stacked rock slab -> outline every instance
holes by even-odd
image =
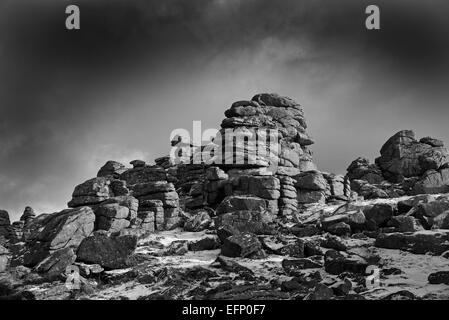
[[[0,210],[0,239],[3,239],[4,242],[10,235],[10,221],[8,212],[4,210]]]
[[[173,184],[167,180],[166,168],[158,166],[151,166],[140,160],[135,160],[131,162],[134,168],[128,169],[123,165],[114,161],[108,161],[99,171],[96,178],[91,179],[77,186],[68,207],[90,206],[94,210],[96,217],[95,230],[103,230],[111,232],[118,232],[127,228],[142,228],[148,231],[161,230],[175,226],[179,220],[179,197]]]
[[[206,175],[206,171],[208,166],[204,164],[182,164],[177,167],[176,177],[177,176],[176,188],[185,196],[184,198],[183,207],[187,209],[194,209],[199,208],[206,204],[206,198],[202,189],[202,186],[207,182]]]
[[[36,215],[34,211],[31,207],[27,206],[28,207],[25,207],[24,211],[21,217],[20,216],[20,221],[23,221],[25,226],[32,222]]]
[[[370,164],[368,159],[359,158],[352,162],[348,169],[347,177],[351,182],[351,187],[357,192],[366,198],[382,198],[395,197],[407,194],[429,194],[449,192],[449,153],[441,140],[428,137],[416,141],[414,132],[410,130],[402,130],[394,135],[382,146],[379,157],[375,159],[375,164]]]
[[[308,171],[299,174],[293,178],[296,180],[295,186],[296,186],[298,190],[298,203],[302,204],[315,203],[324,203],[326,198],[325,198],[327,187],[327,181],[321,173],[317,171]]]
[[[441,167],[449,162],[449,155],[447,149],[444,148],[441,141],[436,145],[428,138],[423,138],[420,142],[416,140],[414,132],[410,130],[403,130],[394,135],[385,143],[380,152],[381,156],[376,159],[376,163],[381,169],[385,178],[394,182],[401,182],[404,178],[417,177],[421,176],[429,170],[439,170]]]
[[[289,98],[280,96],[276,94],[258,94],[249,101],[236,101],[225,113],[226,118],[221,122],[221,128],[211,143],[202,148],[200,156],[202,163],[211,166],[206,171],[206,179],[200,179],[190,187],[189,193],[197,207],[205,205],[215,207],[225,198],[231,196],[255,196],[266,201],[267,208],[273,215],[290,213],[298,210],[297,193],[293,177],[303,171],[315,170],[316,166],[312,163],[312,154],[308,147],[314,143],[306,131],[307,127],[302,108],[298,103]],[[221,157],[217,156],[216,150],[226,151],[231,150],[231,152],[219,153]],[[206,155],[205,150],[214,150]],[[198,153],[192,157],[198,160]]]

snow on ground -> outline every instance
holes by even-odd
[[[377,253],[382,259],[385,264],[383,268],[399,268],[403,273],[396,275],[391,275],[386,278],[380,280],[381,286],[363,294],[368,298],[377,299],[391,293],[403,290],[407,290],[420,297],[428,295],[434,298],[443,299],[449,299],[449,286],[442,284],[438,285],[428,284],[428,278],[429,274],[439,271],[449,271],[449,263],[448,259],[439,256],[423,255],[418,255],[398,250],[376,248]]]
[[[444,284],[438,285],[432,285],[428,283],[428,274],[439,271],[449,271],[448,259],[442,257],[426,255],[418,255],[398,250],[382,249],[373,247],[374,239],[356,239],[351,238],[343,240],[348,247],[349,251],[362,256],[367,253],[374,253],[381,257],[382,269],[397,268],[401,270],[401,274],[385,276],[381,278],[381,286],[362,293],[367,299],[378,299],[395,292],[402,290],[407,290],[418,296],[433,299],[449,299],[449,286]],[[139,241],[138,253],[152,253],[170,245],[173,241],[196,241],[206,237],[214,237],[215,235],[205,232],[185,232],[180,229],[169,231],[156,232]],[[181,268],[189,268],[197,266],[208,267],[214,262],[221,250],[208,251],[190,252],[180,256],[154,256],[154,264],[158,267]],[[235,258],[233,260],[253,271],[256,276],[261,276],[269,280],[284,280],[288,278],[282,270],[281,261],[288,257],[273,255],[269,255],[262,259]],[[141,284],[132,280],[122,284],[108,287],[99,291],[88,298],[95,299],[116,299],[123,297],[134,299],[151,294],[158,291],[154,286]],[[302,222],[315,221],[321,214],[330,215],[342,205],[314,205],[309,207],[306,212],[300,214]],[[357,206],[364,206],[382,203],[395,203],[412,197],[406,196],[401,198],[389,199],[381,199],[358,201],[351,203]],[[333,276],[325,274],[324,270],[320,269],[325,278],[333,278]],[[130,271],[130,269],[113,271],[117,273]]]

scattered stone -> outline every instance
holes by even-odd
[[[383,234],[379,234],[375,242],[375,246],[381,248],[394,249],[398,249],[411,252],[417,254],[422,254],[429,253],[435,255],[440,255],[449,249],[449,231],[443,230],[433,230],[435,231],[423,230],[425,231],[420,231],[409,234],[397,233]]]
[[[76,261],[76,256],[72,248],[66,248],[56,251],[39,263],[34,269],[37,273],[45,274],[45,276],[49,278],[53,278],[58,276],[65,272],[67,267],[72,265]]]
[[[217,257],[216,262],[223,270],[230,272],[234,272],[240,274],[247,274],[251,275],[255,274],[249,269],[239,264],[231,259],[227,257],[221,255]]]
[[[413,232],[420,231],[424,230],[419,221],[415,218],[411,216],[394,216],[396,217],[392,217],[388,223],[388,225],[393,227],[398,230],[396,231],[403,232]]]
[[[333,290],[333,291],[335,295],[340,296],[345,296],[349,294],[352,288],[352,282],[346,278],[345,279],[338,281],[329,287]]]
[[[351,227],[347,224],[343,222],[339,222],[330,226],[327,230],[330,233],[334,235],[341,236],[347,236],[351,234]]]
[[[296,236],[300,238],[304,237],[308,237],[313,236],[320,233],[320,231],[316,226],[310,225],[306,225],[304,226],[300,225],[296,225],[291,228],[290,227],[290,232]]]
[[[383,300],[419,300],[419,299],[416,295],[409,291],[405,290],[400,290],[400,291],[393,293],[390,294],[381,299]]]
[[[261,250],[261,245],[256,236],[252,234],[248,233],[243,233],[241,234],[234,235],[225,239],[221,249],[221,254],[228,257],[248,257],[255,254]]]
[[[320,245],[324,248],[333,249],[339,251],[345,251],[347,250],[347,246],[345,244],[340,238],[336,236],[328,235],[325,239],[321,240]]]
[[[86,264],[78,262],[73,265],[75,265],[79,268],[80,274],[81,276],[85,278],[99,276],[104,270],[105,269],[98,264]]]
[[[217,237],[207,237],[202,239],[201,239],[194,242],[190,242],[188,245],[188,249],[191,251],[197,251],[212,250],[219,249],[221,244],[220,243]]]
[[[366,268],[368,267],[368,263],[364,259],[359,256],[353,255],[348,254],[334,250],[328,250],[325,255],[325,264],[324,264],[326,272],[331,274],[338,275],[344,272],[350,272],[358,274],[365,274]]]
[[[193,213],[191,218],[185,222],[184,226],[184,230],[186,231],[195,232],[199,232],[207,229],[211,226],[212,222],[212,220],[210,216],[208,211],[203,209],[200,209]]]
[[[186,254],[188,251],[188,242],[183,240],[176,240],[178,241],[173,241],[168,247],[160,251],[157,255],[160,256],[180,256]]]
[[[303,299],[306,300],[330,300],[334,298],[334,293],[332,289],[323,284],[317,284],[313,290],[308,296]]]
[[[328,230],[333,225],[339,223],[344,223],[348,225],[355,230],[363,230],[366,220],[364,213],[360,210],[351,210],[342,214],[336,214],[329,217],[326,217],[321,220],[321,224],[324,230]]]
[[[437,271],[439,272],[432,273],[428,276],[428,280],[430,284],[445,284],[449,285],[449,271]]]
[[[381,203],[382,204],[376,204],[370,208],[365,209],[364,212],[366,219],[375,222],[376,226],[381,227],[385,226],[388,221],[394,216],[395,209],[393,205],[389,204],[385,204]]]
[[[288,259],[284,259],[282,262],[282,266],[286,273],[291,276],[296,276],[298,275],[298,271],[308,269],[321,268],[324,266],[323,265],[311,259],[307,258],[301,258],[299,259],[292,260]]]

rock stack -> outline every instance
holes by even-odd
[[[274,216],[278,215],[285,216],[298,212],[300,205],[314,203],[322,203],[331,198],[339,200],[348,200],[351,196],[349,180],[344,177],[331,174],[322,174],[316,169],[309,146],[315,142],[306,132],[307,126],[302,108],[298,103],[289,98],[273,94],[257,94],[249,101],[236,101],[225,113],[226,118],[221,122],[221,128],[208,145],[194,148],[180,138],[171,142],[176,151],[171,154],[189,154],[187,160],[172,159],[170,163],[166,157],[160,158],[159,163],[166,163],[166,168],[170,167],[172,179],[181,195],[181,207],[186,210],[195,210],[206,206],[216,208],[226,197],[241,196],[257,197],[265,201],[267,210]],[[190,148],[187,153],[184,148]]]
[[[25,226],[32,222],[36,215],[34,211],[31,207],[27,206],[24,211],[22,216],[20,217],[20,221],[23,221]]]
[[[8,212],[4,210],[0,210],[0,239],[0,244],[6,240],[8,237],[9,239],[10,231],[10,221]],[[2,239],[3,237],[3,240],[1,240]]]
[[[189,193],[190,199],[186,205],[187,209],[205,206],[217,207],[225,197],[247,195],[265,200],[267,209],[275,216],[279,213],[283,215],[298,211],[297,191],[295,186],[302,188],[293,178],[302,172],[316,170],[316,166],[312,163],[312,154],[308,147],[314,143],[306,131],[307,126],[301,106],[290,98],[280,96],[276,94],[258,94],[249,101],[239,101],[234,103],[225,113],[226,118],[222,121],[220,130],[211,143],[199,149],[200,155],[194,154],[191,159],[202,158],[202,164],[183,165],[178,168],[178,178],[185,192]],[[302,193],[314,193],[315,190],[307,190],[303,188]],[[232,152],[223,154],[222,150],[232,150]],[[205,150],[215,150],[209,154],[205,154]],[[211,167],[200,167],[207,164]],[[186,181],[192,182],[190,186]]]
[[[366,198],[384,198],[395,197],[403,195],[444,193],[449,192],[449,153],[441,140],[428,137],[416,141],[414,132],[410,130],[402,130],[394,135],[382,146],[379,157],[375,159],[375,164],[370,164],[368,159],[359,158],[352,162],[348,169],[347,177],[351,182],[351,187],[358,193]]]
[[[99,171],[96,178],[90,179],[76,187],[71,200],[68,205],[73,208],[89,205],[94,211],[97,217],[95,230],[103,230],[111,232],[118,232],[127,228],[142,228],[149,231],[168,229],[176,226],[179,220],[179,197],[173,184],[167,181],[167,174],[165,168],[158,166],[150,166],[141,160],[130,161],[134,168],[128,169],[122,164],[109,160]]]

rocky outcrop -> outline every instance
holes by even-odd
[[[0,211],[0,260],[0,295],[39,298],[53,297],[50,288],[55,288],[61,297],[91,298],[91,294],[107,285],[107,292],[125,292],[139,284],[152,289],[140,299],[262,298],[317,300],[368,298],[392,286],[370,290],[367,280],[369,265],[379,269],[382,281],[391,276],[420,272],[430,260],[442,264],[449,255],[449,195],[428,195],[448,192],[449,169],[447,152],[442,141],[429,137],[416,140],[412,131],[400,131],[386,142],[374,164],[363,158],[355,159],[348,168],[346,176],[318,171],[313,162],[310,147],[315,141],[309,136],[302,106],[291,99],[274,94],[258,94],[248,101],[235,101],[227,111],[218,133],[207,145],[194,145],[175,136],[171,145],[181,151],[190,150],[180,162],[173,154],[155,159],[155,166],[139,159],[131,161],[131,169],[116,161],[108,161],[98,172],[97,176],[75,187],[68,209],[51,214],[36,215],[28,206],[19,221],[10,223],[7,211]],[[67,276],[67,267],[80,268],[81,286],[79,291],[71,292],[61,283]],[[428,280],[432,284],[448,284],[447,270],[430,273]],[[404,290],[386,295],[382,299],[419,298],[412,293]],[[232,150],[219,159],[219,149]],[[424,254],[439,256],[426,259],[414,256]],[[408,265],[402,271],[400,263]],[[397,255],[400,261],[391,261]]]
[[[376,163],[381,169],[385,177],[395,182],[400,181],[404,178],[414,177],[423,175],[427,170],[437,170],[449,161],[449,155],[446,149],[442,146],[436,147],[431,144],[416,141],[414,132],[410,130],[404,130],[397,133],[388,140],[381,149],[381,156],[376,159]],[[428,142],[428,139],[423,140]]]
[[[166,170],[158,166],[151,166],[140,160],[132,160],[133,168],[127,169],[124,165],[114,161],[108,161],[100,170],[97,177],[86,181],[75,188],[72,196],[72,200],[68,203],[69,207],[77,207],[87,205],[93,209],[97,218],[96,223],[96,230],[103,230],[114,232],[133,227],[142,228],[149,232],[171,228],[179,223],[179,197],[173,184],[168,181]]]
[[[313,142],[306,132],[307,127],[302,108],[292,99],[274,94],[260,94],[255,96],[249,101],[240,101],[233,103],[229,109],[224,112],[226,117],[221,124],[221,129],[210,144],[196,150],[189,161],[196,160],[196,164],[182,163],[177,166],[176,183],[189,197],[185,204],[185,209],[192,209],[204,206],[217,207],[226,196],[242,195],[255,196],[265,200],[273,215],[293,213],[298,209],[297,196],[294,182],[290,177],[296,175],[302,171],[317,169],[312,161],[311,152],[307,149]],[[186,145],[177,140],[174,144],[181,151]],[[217,152],[223,149],[232,151],[224,154]],[[244,143],[244,137],[255,143]],[[203,150],[216,150],[208,154]],[[276,147],[270,148],[273,143]]]
[[[379,157],[375,159],[375,164],[370,164],[366,158],[359,158],[352,162],[347,171],[347,176],[351,183],[351,188],[366,198],[392,198],[407,194],[429,194],[449,192],[449,153],[442,141],[428,137],[416,141],[414,132],[410,130],[404,130],[395,134],[382,146]]]

